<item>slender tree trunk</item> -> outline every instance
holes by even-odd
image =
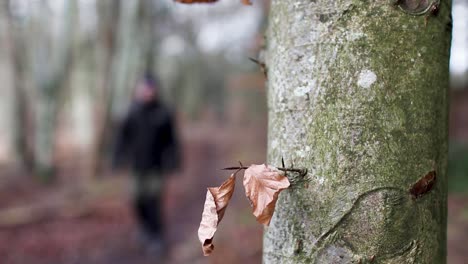
[[[9,42],[9,51],[11,58],[13,82],[13,107],[14,107],[12,120],[13,124],[13,133],[15,154],[20,166],[28,171],[32,169],[34,163],[32,154],[32,150],[28,141],[30,129],[29,128],[29,110],[27,100],[26,80],[27,76],[27,63],[26,56],[27,50],[25,47],[24,29],[16,24],[10,9],[10,1],[5,1],[2,8],[6,17],[8,38]]]
[[[78,9],[77,0],[68,0],[65,4],[65,18],[58,38],[53,38],[52,45],[53,49],[50,48],[46,38],[38,45],[40,45],[36,51],[42,54],[38,55],[50,54],[50,58],[44,57],[40,57],[36,63],[36,74],[37,96],[35,123],[35,168],[37,176],[42,180],[46,182],[52,180],[55,172],[54,155],[57,117],[58,117],[59,102],[62,92],[68,81],[72,63],[72,50],[76,20]],[[43,17],[38,19],[40,27],[46,27],[51,21]]]
[[[273,218],[264,235],[264,263],[445,263],[446,259],[447,129],[450,28],[450,4],[442,0],[438,14],[412,15],[386,1],[316,0],[273,0],[269,21],[267,62],[269,82],[268,100],[269,110],[269,163],[278,164],[282,158],[295,166],[308,168],[308,175],[281,195]],[[414,183],[433,170],[437,173],[433,189],[418,198],[411,197],[409,190]],[[404,0],[399,2],[408,9],[427,2]]]
[[[121,18],[119,22],[118,53],[114,70],[115,78],[115,84],[113,88],[113,104],[110,106],[112,115],[116,115],[124,113],[127,109],[130,94],[133,89],[135,80],[135,72],[140,59],[136,50],[138,46],[139,31],[137,27],[137,18],[140,2],[141,0],[137,1],[121,1]]]
[[[136,81],[145,71],[153,71],[156,51],[157,47],[155,42],[157,25],[156,20],[164,20],[165,10],[159,7],[159,1],[145,0],[137,1],[122,1],[122,18],[119,25],[120,38],[119,41],[119,53],[118,62],[115,69],[116,74],[116,78],[114,90],[114,103],[112,107],[112,113],[114,117],[118,116],[127,110],[129,104],[129,100],[132,96]]]
[[[96,116],[96,120],[95,124],[96,130],[92,153],[91,168],[91,175],[94,177],[101,173],[103,166],[103,161],[102,157],[104,157],[108,141],[108,137],[110,129],[111,111],[113,103],[115,81],[114,69],[116,62],[118,24],[119,20],[121,3],[120,1],[109,0],[107,1],[100,1],[96,2],[99,13],[99,25],[98,54],[100,61],[102,75],[99,77],[97,90]]]
[[[143,62],[141,67],[143,72],[153,72],[154,70],[156,50],[156,33],[155,35],[156,19],[157,15],[155,3],[153,0],[140,0],[138,26],[140,33],[140,55]]]
[[[109,143],[108,139],[112,136],[111,132],[112,124],[115,115],[122,112],[122,108],[128,105],[129,92],[134,86],[133,84],[136,76],[147,70],[151,71],[153,67],[154,53],[154,29],[156,14],[153,0],[140,0],[136,1],[117,1],[99,2],[101,12],[107,20],[102,20],[104,31],[108,37],[104,40],[107,44],[107,51],[100,52],[106,56],[105,71],[107,75],[104,83],[100,84],[99,91],[101,91],[98,109],[98,118],[96,134],[96,139],[93,152],[94,154],[92,170],[92,175],[96,176],[102,171],[103,165],[101,157],[105,157],[108,150]],[[108,17],[109,9],[112,8],[112,15]]]

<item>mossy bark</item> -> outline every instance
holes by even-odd
[[[273,164],[280,164],[281,158],[297,167],[306,167],[309,175],[281,194],[270,226],[265,229],[264,242],[264,263],[446,263],[446,186],[448,126],[447,122],[450,33],[450,3],[442,1],[436,14],[410,15],[391,3],[396,1],[308,0],[272,0],[267,43],[269,126],[268,161]],[[437,176],[434,188],[417,199],[409,193],[410,186],[434,169]]]

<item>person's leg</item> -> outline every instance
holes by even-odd
[[[150,237],[154,236],[154,230],[152,218],[153,218],[152,214],[152,200],[151,198],[144,195],[138,195],[134,201],[134,207],[136,218],[137,221],[140,226],[142,232],[144,232],[145,236]]]
[[[161,260],[167,256],[168,246],[166,242],[164,231],[162,210],[163,204],[162,199],[163,195],[162,188],[162,180],[159,175],[149,174],[140,178],[138,186],[138,194],[135,200],[135,210],[144,238],[146,252],[154,258],[161,258],[158,260]]]
[[[148,206],[148,222],[150,223],[152,232],[155,237],[159,239],[164,240],[164,234],[163,206],[163,181],[162,176],[156,173],[153,173],[150,180],[147,182]]]
[[[154,236],[163,239],[164,235],[163,221],[162,210],[162,198],[161,193],[155,193],[146,201],[148,202],[147,206],[148,218],[149,225],[151,226],[151,231],[153,235]]]
[[[162,213],[162,180],[159,175],[149,174],[144,175],[136,175],[136,186],[134,202],[134,206],[136,217],[145,234],[151,239],[163,240],[164,238],[163,220]]]

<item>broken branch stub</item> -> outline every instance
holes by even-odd
[[[436,179],[436,172],[433,170],[428,173],[414,184],[412,186],[409,191],[412,195],[414,198],[418,198],[430,191],[433,187],[435,183]]]

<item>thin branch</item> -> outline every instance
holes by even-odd
[[[247,58],[256,64],[262,66],[263,63],[263,65],[265,64],[256,59],[251,57],[249,57]]]
[[[302,175],[304,175],[307,173],[307,169],[303,168],[286,168],[278,167],[277,169],[282,171],[289,172],[294,172],[298,173]],[[244,170],[249,168],[250,167],[243,166],[240,166],[236,167],[230,167],[224,168],[221,170]]]

